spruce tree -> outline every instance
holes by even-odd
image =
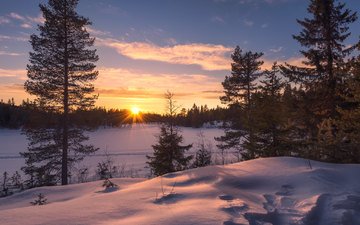
[[[221,149],[228,149],[235,148],[240,154],[242,159],[252,159],[256,157],[256,151],[257,147],[254,139],[252,123],[253,125],[252,112],[252,96],[257,88],[257,84],[255,82],[258,77],[262,75],[260,68],[263,63],[260,59],[263,53],[243,52],[238,45],[231,56],[233,62],[230,67],[232,71],[230,76],[226,76],[224,82],[222,82],[225,96],[220,97],[220,99],[223,104],[227,104],[231,115],[229,126],[226,127],[224,136],[215,139],[221,143],[217,146]]]
[[[94,147],[82,144],[87,138],[83,134],[81,129],[74,128],[68,114],[77,109],[85,109],[93,106],[96,96],[92,95],[94,88],[92,83],[98,76],[94,63],[99,59],[95,51],[89,48],[93,46],[95,38],[90,37],[85,27],[91,24],[90,20],[80,15],[75,11],[79,0],[49,0],[48,5],[40,4],[40,8],[45,20],[44,24],[38,26],[39,34],[31,35],[30,40],[33,50],[30,54],[30,62],[27,67],[28,79],[25,83],[25,88],[28,93],[36,96],[38,101],[46,111],[51,112],[59,116],[58,123],[51,128],[31,129],[25,131],[30,141],[28,152],[22,154],[26,159],[27,166],[22,169],[33,178],[34,173],[41,177],[46,177],[46,182],[57,182],[60,176],[62,185],[68,184],[69,168],[73,162],[80,160],[86,155],[92,153],[96,150]]]
[[[335,125],[338,131],[335,137],[330,133],[329,135],[329,131],[324,133],[322,137],[324,142],[329,141],[336,146],[337,150],[334,157],[334,161],[349,163],[360,163],[360,57],[359,55],[351,60],[351,77],[348,81],[348,93],[344,97],[346,101],[346,107],[338,108],[341,117],[337,120],[333,121],[332,125]],[[360,44],[359,49],[360,51]]]
[[[270,157],[288,155],[290,150],[289,148],[288,131],[288,114],[287,109],[283,103],[282,94],[286,84],[280,76],[280,72],[277,63],[274,63],[271,69],[264,72],[258,92],[255,94],[253,99],[254,103],[254,107],[252,111],[252,114],[254,122],[252,124],[254,131],[255,140],[257,144],[257,151],[259,156]]]
[[[178,108],[173,98],[174,94],[169,92],[164,95],[167,101],[167,119],[165,123],[161,125],[160,129],[160,133],[156,144],[152,145],[154,152],[152,156],[147,156],[148,161],[147,164],[149,165],[153,175],[158,176],[168,173],[179,171],[183,170],[188,168],[190,160],[192,159],[192,156],[185,156],[185,152],[189,150],[192,146],[192,144],[188,145],[181,145],[183,141],[183,138],[178,127],[175,126],[176,111]]]
[[[343,107],[344,98],[343,97],[347,89],[345,81],[349,79],[348,62],[347,58],[353,53],[357,45],[348,45],[348,38],[351,34],[348,26],[357,20],[357,16],[355,12],[345,8],[345,4],[335,0],[311,0],[308,9],[310,17],[297,22],[302,26],[302,30],[299,35],[292,36],[303,46],[303,50],[300,51],[304,58],[304,66],[297,66],[286,64],[281,68],[285,76],[289,77],[294,82],[300,84],[303,89],[302,99],[310,115],[305,115],[304,118],[309,117],[312,119],[301,123],[306,124],[308,129],[301,138],[311,146],[311,148],[319,152],[310,155],[314,155],[317,159],[330,160],[335,154],[336,148],[324,145],[322,138],[324,133],[331,133],[335,138],[338,127],[332,122],[340,117],[337,109]]]

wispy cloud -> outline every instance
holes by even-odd
[[[115,49],[120,54],[136,60],[151,60],[164,62],[174,64],[195,65],[199,65],[205,70],[228,70],[230,67],[230,54],[233,49],[222,45],[205,44],[201,43],[182,44],[178,44],[167,46],[159,46],[151,43],[141,42],[125,42],[113,39],[98,39],[98,45],[107,46]]]
[[[119,68],[99,67],[99,77],[95,84],[100,87],[120,88],[118,87],[133,89],[133,90],[144,89],[149,89],[165,91],[170,87],[174,89],[183,91],[185,86],[189,92],[193,92],[202,91],[206,88],[211,88],[216,89],[220,83],[219,79],[211,77],[201,74],[179,74],[157,73],[149,73],[144,71],[138,70],[132,70],[123,68]]]
[[[279,65],[280,64],[285,64],[285,62],[291,65],[297,66],[306,67],[303,63],[303,61],[306,59],[304,58],[300,56],[301,57],[293,57],[285,59],[277,60],[279,59],[273,59],[265,58],[263,59],[264,63],[261,68],[263,70],[267,69],[271,69],[272,66],[275,61],[277,61]]]
[[[29,37],[24,37],[14,36],[0,35],[0,41],[8,40],[23,41],[21,42],[28,41],[29,39]]]
[[[270,52],[277,53],[281,52],[283,49],[283,47],[281,46],[277,48],[273,48],[269,49]]]
[[[34,28],[32,27],[36,24],[41,24],[45,21],[41,13],[39,15],[35,17],[31,16],[27,16],[21,15],[15,12],[11,12],[6,18],[4,17],[5,20],[8,20],[8,23],[10,23],[10,19],[12,20],[16,20],[21,22],[20,27],[27,29]]]
[[[36,17],[27,16],[28,19],[34,23],[42,24],[46,21],[45,20],[41,13]]]
[[[24,79],[25,81],[26,77],[26,70],[18,69],[6,69],[0,68],[0,78],[3,77],[16,77],[20,79]]]
[[[12,52],[0,51],[0,55],[13,56],[22,56],[26,54],[23,53],[18,53]],[[0,75],[1,77],[1,73]]]
[[[86,29],[89,33],[95,36],[104,36],[108,37],[111,36],[111,33],[107,31],[105,31],[99,30],[89,26],[87,26]]]
[[[27,19],[26,18],[14,12],[11,12],[9,15],[11,18],[23,21]]]
[[[218,16],[215,16],[211,18],[211,22],[212,21],[216,23],[219,23],[224,24],[225,22],[225,21],[222,17]]]
[[[22,28],[31,29],[32,27],[33,26],[27,23],[24,23],[22,24],[21,25]]]
[[[8,18],[1,16],[0,19],[0,26],[2,24],[6,24],[10,23],[10,20]]]
[[[244,19],[246,20],[243,20],[244,25],[250,27],[251,27],[255,24],[254,21],[248,20],[249,19]]]

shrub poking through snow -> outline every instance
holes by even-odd
[[[10,180],[7,172],[4,172],[3,175],[1,185],[0,193],[0,197],[5,197],[10,195],[13,193],[10,190]]]
[[[39,197],[32,202],[29,203],[32,205],[43,205],[47,204],[47,200],[43,194],[41,193],[40,192],[37,196]]]
[[[102,186],[105,187],[105,190],[112,189],[117,189],[118,187],[118,185],[117,185],[111,181],[109,180],[111,179],[106,178],[104,181]]]
[[[182,196],[181,194],[177,194],[174,190],[176,185],[176,181],[173,185],[170,191],[168,193],[164,188],[162,177],[161,177],[160,181],[161,187],[161,191],[162,195],[160,196],[159,197],[157,192],[156,195],[154,203],[158,204],[169,203],[175,203],[178,199],[178,198]]]
[[[118,168],[112,164],[114,164],[114,161],[110,154],[106,150],[104,154],[105,154],[106,159],[98,163],[96,172],[100,179],[104,179],[113,178],[118,172]]]
[[[12,187],[15,189],[19,190],[23,190],[24,188],[22,181],[21,176],[18,172],[17,170],[10,179]]]

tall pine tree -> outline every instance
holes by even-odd
[[[350,10],[345,8],[345,4],[340,3],[336,0],[311,0],[308,9],[308,13],[312,16],[303,20],[298,20],[298,22],[303,28],[299,35],[292,36],[305,48],[300,52],[305,59],[304,66],[296,66],[287,64],[281,67],[284,74],[296,83],[300,84],[304,92],[302,99],[306,106],[309,110],[311,121],[303,121],[303,124],[308,123],[308,130],[302,138],[310,144],[312,149],[317,149],[317,153],[312,155],[325,160],[331,160],[335,153],[329,155],[329,148],[321,144],[323,133],[331,133],[335,139],[337,130],[336,125],[331,122],[335,120],[340,116],[336,108],[341,107],[344,101],[343,97],[346,90],[346,81],[349,77],[348,64],[347,57],[351,55],[356,48],[356,44],[349,46],[347,40],[351,33],[349,31],[349,25],[357,20],[357,15]],[[299,117],[308,117],[308,115],[299,115]],[[336,147],[331,150],[336,152]],[[327,153],[322,151],[328,151]]]
[[[235,148],[239,153],[242,159],[252,159],[256,157],[256,149],[257,149],[253,134],[252,101],[252,96],[257,88],[257,84],[255,82],[258,77],[262,75],[260,68],[263,63],[260,59],[264,53],[243,52],[238,45],[231,56],[233,62],[230,67],[232,71],[230,76],[226,76],[224,82],[222,82],[225,96],[220,97],[221,102],[228,105],[231,114],[230,122],[225,130],[225,135],[215,139],[221,143],[217,146],[221,149],[228,149]]]
[[[73,162],[80,160],[86,155],[97,150],[93,147],[82,143],[88,138],[83,135],[82,130],[74,128],[69,118],[69,114],[73,111],[80,108],[88,108],[93,106],[96,96],[92,95],[94,88],[92,83],[97,77],[99,72],[95,70],[95,63],[98,59],[96,50],[88,49],[93,46],[95,39],[91,37],[85,27],[92,24],[88,19],[79,15],[76,10],[79,0],[49,0],[48,5],[40,4],[40,8],[45,20],[44,24],[38,26],[39,34],[31,35],[30,40],[33,50],[30,54],[30,63],[27,67],[28,79],[25,83],[25,88],[28,93],[35,95],[43,107],[48,111],[56,113],[59,117],[58,124],[53,128],[43,128],[35,130],[26,130],[30,144],[27,152],[22,154],[26,159],[27,166],[22,169],[33,178],[34,173],[39,176],[46,177],[48,182],[56,183],[61,175],[61,183],[64,185],[68,184],[69,168]]]

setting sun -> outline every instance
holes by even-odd
[[[138,115],[140,111],[141,110],[137,107],[135,106],[131,108],[131,113],[134,115]]]

